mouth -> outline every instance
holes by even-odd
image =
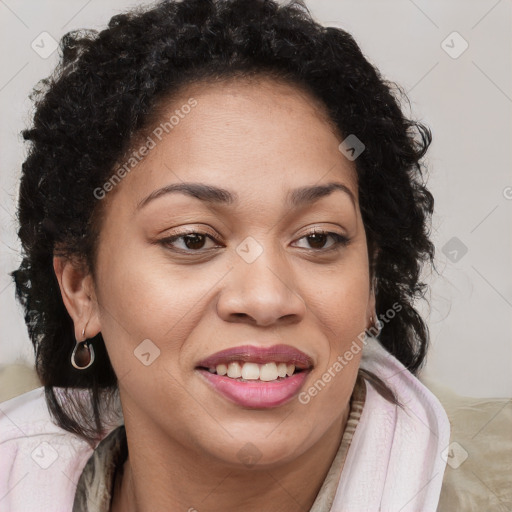
[[[289,401],[298,393],[313,365],[312,359],[301,351],[286,345],[276,345],[269,348],[248,345],[222,351],[215,354],[202,361],[195,368],[201,375],[213,388],[217,392],[233,403],[248,408],[263,408],[276,407]]]

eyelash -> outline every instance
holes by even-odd
[[[298,239],[301,240],[316,235],[326,235],[330,236],[334,239],[334,243],[329,247],[325,249],[305,249],[314,252],[325,252],[323,253],[334,251],[346,246],[350,243],[350,239],[337,233],[316,229]],[[213,236],[205,232],[197,231],[188,231],[165,238],[158,242],[165,247],[177,252],[188,254],[205,252],[210,249],[200,249],[196,250],[188,249],[189,250],[181,249],[177,249],[170,247],[173,242],[189,235],[203,235],[216,242]]]

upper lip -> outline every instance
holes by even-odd
[[[288,345],[281,344],[266,347],[251,345],[245,345],[227,349],[218,352],[197,363],[197,367],[211,368],[221,364],[228,364],[235,361],[263,364],[271,362],[293,364],[298,368],[306,370],[313,366],[313,362],[311,358],[300,350]]]

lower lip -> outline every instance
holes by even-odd
[[[214,389],[232,402],[244,407],[253,408],[270,408],[279,406],[291,400],[299,391],[307,377],[308,371],[302,371],[284,379],[279,381],[267,382],[256,380],[243,382],[224,376],[219,376],[201,368],[199,371]]]

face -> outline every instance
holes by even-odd
[[[338,426],[354,385],[360,359],[359,352],[340,369],[336,363],[367,326],[373,310],[366,239],[359,207],[355,166],[337,149],[342,139],[327,123],[315,101],[292,86],[264,79],[257,82],[234,82],[209,87],[191,86],[168,106],[167,120],[178,109],[172,130],[150,133],[155,145],[110,194],[102,225],[96,264],[97,275],[91,289],[96,304],[87,327],[87,338],[101,330],[119,384],[125,416],[133,425],[229,465],[242,465],[244,447],[249,442],[256,447],[261,464],[272,464],[299,456]],[[329,193],[304,193],[304,189],[332,184]],[[203,188],[187,193],[184,184],[222,189],[220,193]],[[323,377],[323,386],[309,394],[312,385]],[[292,376],[281,376],[292,365],[297,367]],[[242,372],[248,382],[236,380],[238,366]],[[163,187],[182,186],[182,190],[162,192]]]

